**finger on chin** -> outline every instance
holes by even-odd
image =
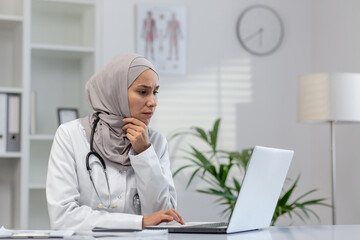
[[[130,117],[126,118],[123,118],[123,121],[126,122],[130,122],[134,119]]]
[[[131,117],[132,118],[124,118],[123,121],[129,123],[136,124],[134,125],[139,125],[143,122],[139,120],[139,119]]]

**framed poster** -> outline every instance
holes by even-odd
[[[58,124],[60,125],[69,121],[74,120],[78,118],[78,110],[75,108],[59,108],[57,109],[58,117]]]
[[[186,21],[186,9],[183,7],[169,7],[145,5],[138,5],[137,8],[136,32],[137,52],[145,57],[154,64],[158,72],[162,74],[185,74],[186,72]]]

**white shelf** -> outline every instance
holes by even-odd
[[[6,159],[11,158],[20,158],[22,157],[22,153],[20,152],[7,152],[3,153],[0,153],[0,158],[8,158]]]
[[[42,44],[34,44],[36,43],[32,44],[31,45],[32,50],[37,50],[56,51],[70,52],[81,53],[94,53],[95,51],[96,50],[92,47],[75,46],[61,45]]]
[[[36,135],[30,135],[30,140],[37,141],[52,141],[54,137],[54,135],[38,134],[34,134]]]
[[[12,18],[9,16],[0,16],[0,27],[1,29],[9,31],[10,30],[12,31],[17,28],[21,28],[22,24],[22,21],[14,20],[18,18],[20,19],[22,17],[12,17]]]
[[[67,4],[65,3],[75,4],[73,3],[79,4],[90,5],[94,5],[95,3],[95,1],[93,0],[41,0],[44,2],[56,3],[60,3]]]
[[[22,88],[18,88],[4,87],[0,87],[0,93],[10,93],[21,94],[23,93],[23,89]]]
[[[93,56],[96,50],[92,47],[74,46],[61,45],[43,44],[31,44],[32,53],[37,56],[44,57],[59,58],[64,59],[68,58],[75,59],[79,59],[86,58],[89,56]]]
[[[23,22],[24,18],[22,16],[10,15],[0,15],[0,21],[16,22]]]

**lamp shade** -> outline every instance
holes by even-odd
[[[298,96],[297,107],[298,121],[335,121],[356,122],[360,121],[360,74],[354,73],[336,73],[332,74],[322,73],[316,73],[299,76],[297,84]]]

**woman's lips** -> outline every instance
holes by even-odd
[[[147,112],[143,113],[143,114],[150,118],[152,117],[153,113],[154,112]]]

